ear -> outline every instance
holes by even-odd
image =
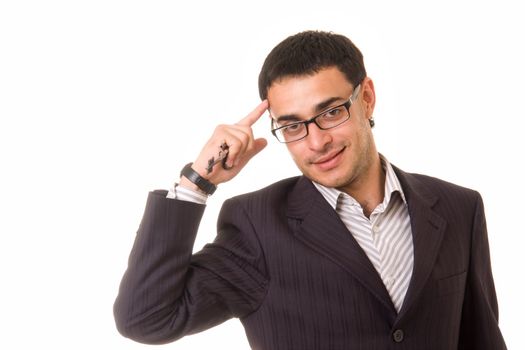
[[[366,77],[361,84],[361,86],[363,97],[362,99],[363,103],[363,107],[365,112],[365,116],[369,119],[372,118],[376,100],[374,86],[373,82],[370,78]]]

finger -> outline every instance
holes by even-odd
[[[249,147],[242,149],[242,144],[235,143],[230,147],[230,151],[227,158],[226,165],[229,168],[235,167],[246,163],[254,156],[264,149],[267,145],[267,140],[263,138],[259,138],[251,142]]]
[[[245,117],[235,124],[245,126],[252,126],[264,113],[267,110],[268,106],[268,102],[267,100],[263,100],[256,108]]]
[[[232,135],[227,142],[229,147],[228,152],[228,156],[225,164],[229,167],[233,167],[234,165],[238,164],[238,159],[243,157],[247,149],[249,149],[251,142],[246,142]]]
[[[234,144],[238,143],[241,145],[237,147],[243,151],[248,147],[250,147],[254,139],[252,130],[250,127],[237,125],[221,125],[217,127],[211,140],[213,145],[218,145],[219,147],[222,143],[226,143],[230,147]]]
[[[246,126],[232,125],[218,125],[215,130],[211,138],[199,156],[199,164],[201,164],[209,169],[210,168],[210,164],[219,159],[222,146],[225,143],[228,147],[228,151],[226,165],[231,166],[237,157],[243,158],[243,154],[247,151],[246,150],[251,148],[254,140],[251,128]]]
[[[239,147],[239,153],[245,153],[246,149],[251,148],[254,138],[252,130],[250,127],[234,125],[229,131],[229,134],[234,137],[240,142]]]
[[[248,156],[247,160],[251,159],[252,157],[256,155],[260,152],[266,147],[268,143],[266,139],[264,138],[259,138],[255,140],[254,139],[253,146],[250,152],[249,151],[247,156]]]

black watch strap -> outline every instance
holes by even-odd
[[[201,176],[191,167],[193,163],[189,163],[181,170],[180,176],[184,176],[190,181],[196,185],[200,189],[208,195],[212,195],[218,187]]]

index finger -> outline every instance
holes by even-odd
[[[256,108],[245,117],[236,123],[236,125],[245,126],[252,126],[264,113],[267,110],[268,106],[268,102],[267,100],[263,100]]]

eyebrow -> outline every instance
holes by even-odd
[[[319,113],[324,111],[325,110],[336,101],[343,101],[344,99],[345,98],[337,97],[331,97],[315,105],[315,113]],[[302,119],[296,114],[286,114],[288,115],[283,115],[278,117],[275,119],[277,122],[288,121],[299,121]]]

